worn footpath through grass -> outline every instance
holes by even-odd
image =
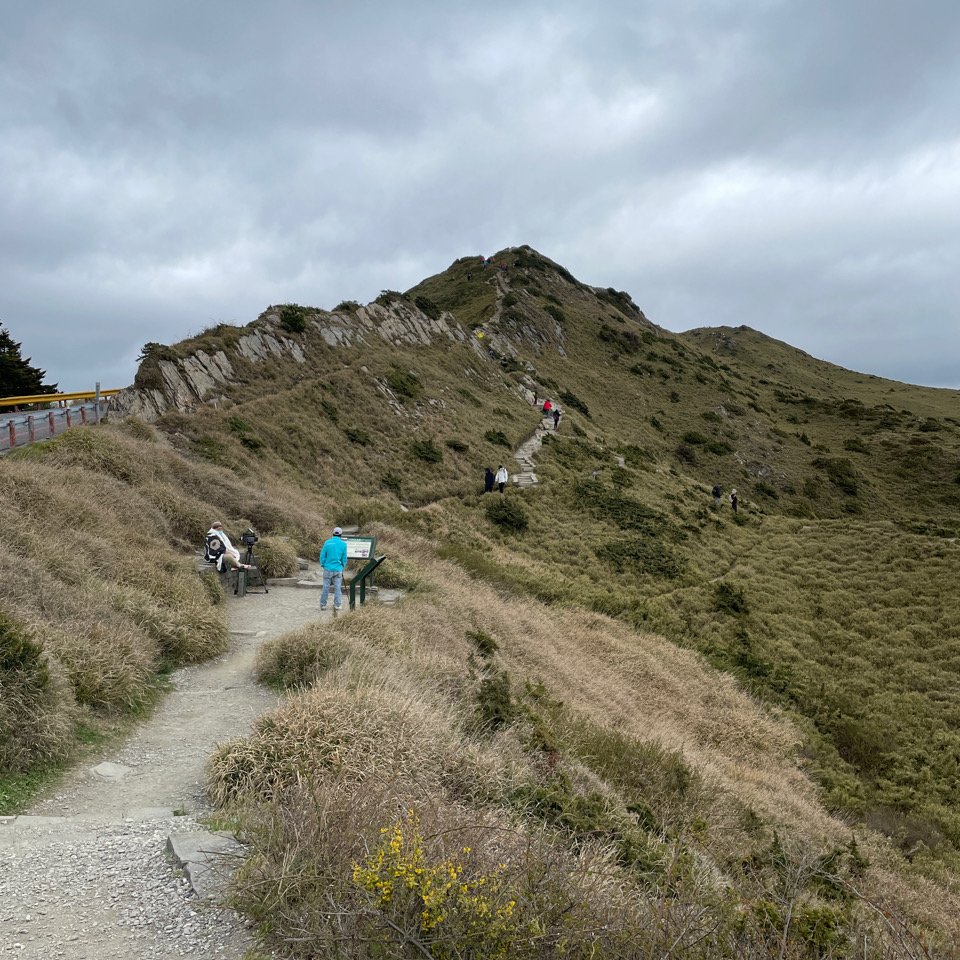
[[[27,816],[0,820],[0,955],[10,949],[19,957],[107,958],[244,957],[251,944],[245,924],[234,914],[198,900],[165,851],[169,834],[198,829],[198,821],[210,813],[204,785],[204,767],[215,745],[244,732],[259,714],[276,703],[277,695],[255,682],[251,666],[262,642],[319,616],[316,591],[274,586],[269,593],[228,598],[227,610],[231,629],[229,652],[206,664],[183,668],[171,676],[171,689],[144,724],[122,743],[114,744],[66,774],[51,795],[33,805]]]

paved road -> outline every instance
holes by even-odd
[[[90,401],[63,408],[58,408],[21,413],[0,412],[0,453],[61,434],[71,427],[97,423],[96,401]],[[100,401],[100,418],[107,416],[109,400],[104,399]]]

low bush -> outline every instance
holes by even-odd
[[[306,322],[307,312],[305,308],[296,304],[288,304],[281,307],[280,314],[280,326],[286,331],[290,333],[302,333],[306,328]]]
[[[421,588],[423,584],[423,579],[417,568],[416,564],[411,560],[390,557],[378,567],[374,575],[376,584],[381,587],[411,591]]]
[[[435,443],[432,439],[414,441],[410,446],[411,454],[417,459],[427,463],[438,463],[442,461],[443,457],[442,451]]]
[[[763,481],[757,481],[753,486],[754,493],[758,496],[773,500],[779,499],[779,493],[777,489],[770,484]]]
[[[327,672],[343,663],[347,655],[348,647],[337,635],[334,628],[318,623],[311,623],[305,626],[282,635],[261,647],[257,655],[255,669],[257,679],[261,682],[280,689],[287,689],[311,686]]]
[[[845,458],[818,458],[811,464],[816,468],[822,470],[830,481],[844,493],[850,496],[858,495],[859,485],[857,472],[850,460]]]
[[[435,321],[439,321],[441,317],[441,308],[429,298],[421,295],[415,297],[414,302],[416,307],[429,318]]]
[[[716,611],[736,615],[747,614],[748,608],[743,590],[733,586],[725,581],[721,581],[715,585],[713,592],[713,606]]]
[[[368,446],[371,441],[370,435],[367,431],[360,428],[344,428],[344,434],[348,441],[359,446]]]
[[[403,400],[418,398],[422,392],[422,383],[415,372],[397,367],[393,367],[386,375],[386,383],[394,393]]]
[[[529,518],[523,507],[516,498],[498,497],[488,502],[485,511],[487,519],[501,528],[513,533],[522,533],[529,527]]]
[[[298,571],[298,560],[296,548],[289,539],[278,537],[262,537],[254,549],[255,563],[265,577],[282,578],[294,576]]]
[[[591,416],[587,404],[571,392],[567,390],[560,390],[559,395],[560,401],[568,407],[578,411],[588,418]]]
[[[510,448],[511,444],[509,439],[503,431],[490,429],[484,433],[484,439],[488,442],[495,445]]]
[[[71,697],[63,679],[56,674],[42,648],[24,625],[15,621],[0,611],[0,727],[0,774],[24,771],[38,763],[47,763],[64,757],[72,741],[71,725]]]
[[[482,677],[476,689],[477,715],[480,729],[491,732],[509,724],[518,716],[519,709],[512,696],[509,674],[504,671],[492,670]]]
[[[598,559],[610,564],[618,573],[630,573],[671,579],[675,579],[682,574],[684,567],[683,559],[677,557],[660,541],[646,537],[612,539],[594,549]]]

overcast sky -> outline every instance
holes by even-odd
[[[248,0],[0,0],[0,320],[61,389],[128,385],[145,341],[175,342],[216,322],[249,323],[270,303],[293,302],[330,308],[343,299],[370,301],[383,289],[405,289],[462,256],[528,243],[590,284],[626,289],[651,320],[671,330],[743,323],[846,367],[916,383],[960,388],[960,8],[956,0],[640,0],[582,2]]]

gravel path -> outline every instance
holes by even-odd
[[[210,811],[204,792],[204,764],[217,743],[243,734],[257,715],[276,704],[275,694],[255,684],[251,670],[256,650],[265,640],[330,612],[319,614],[316,590],[275,586],[268,593],[227,599],[232,632],[230,652],[212,662],[176,672],[172,690],[153,714],[125,743],[113,746],[109,753],[66,775],[54,795],[36,804],[28,816],[0,819],[0,956],[50,960],[165,960],[184,956],[241,960],[253,946],[251,936],[238,915],[198,896],[165,851],[170,834],[199,829],[196,819]]]

